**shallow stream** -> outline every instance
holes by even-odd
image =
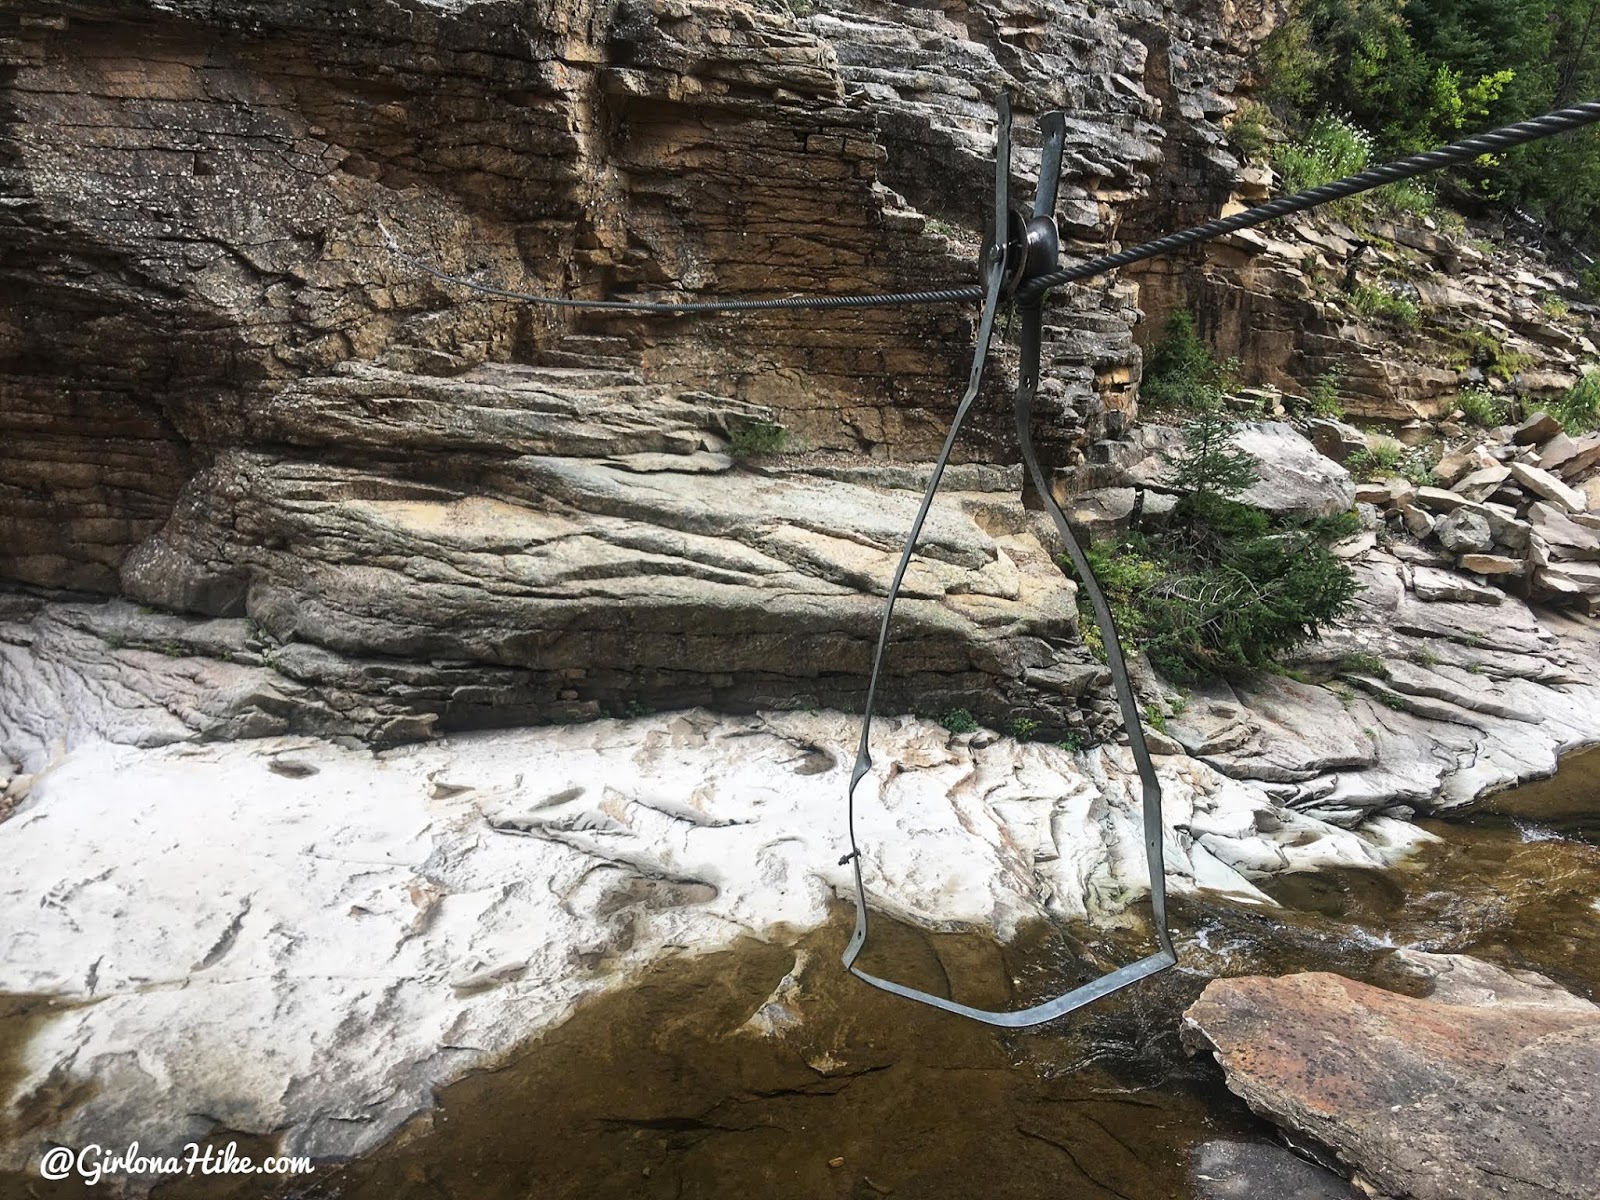
[[[1331,970],[1408,991],[1416,986],[1390,959],[1393,947],[1471,953],[1505,966],[1536,969],[1591,1000],[1600,992],[1600,751],[1569,758],[1557,779],[1515,790],[1466,818],[1421,822],[1440,839],[1400,869],[1285,876],[1263,885],[1284,907],[1257,908],[1209,898],[1180,898],[1173,908],[1182,966],[1043,1030],[1006,1035],[885,995],[847,978],[837,964],[850,912],[788,947],[751,940],[728,951],[659,963],[633,985],[594,1001],[495,1070],[477,1072],[441,1091],[438,1104],[377,1152],[272,1190],[246,1179],[180,1179],[157,1189],[158,1197],[495,1200],[818,1197],[1014,1198],[1075,1197],[1165,1200],[1196,1195],[1190,1156],[1207,1140],[1275,1141],[1275,1134],[1225,1089],[1215,1064],[1186,1054],[1177,1037],[1180,1013],[1215,975]],[[972,934],[926,934],[879,919],[864,968],[986,1006],[1019,1006],[1147,951],[1137,931],[1037,930],[1005,948]],[[0,1193],[42,1197],[91,1194],[79,1185],[0,1179]],[[219,1134],[257,1157],[273,1152],[268,1143]],[[26,1016],[9,1021],[11,1040],[25,1032]]]

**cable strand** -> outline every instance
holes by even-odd
[[[399,260],[436,280],[493,297],[549,307],[675,316],[706,313],[919,306],[966,303],[984,298],[984,288],[977,286],[951,287],[904,293],[805,296],[765,299],[733,298],[685,302],[663,302],[579,299],[534,294],[511,290],[448,274],[403,251],[392,233],[379,221],[378,225],[387,249]]]
[[[1082,281],[1122,267],[1205,242],[1308,209],[1503,150],[1600,122],[1600,99],[1559,110],[1534,119],[1478,135],[1445,146],[1368,169],[1347,178],[1279,198],[1226,218],[1222,218],[1119,252],[1091,259],[1072,267],[1044,274],[1024,281],[1017,293],[1020,302],[1033,299],[1060,285]]]

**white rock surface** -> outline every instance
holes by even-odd
[[[17,815],[1,825],[0,988],[72,1001],[28,1041],[9,1106],[49,1081],[93,1080],[99,1088],[64,1120],[6,1148],[2,1165],[19,1165],[46,1140],[174,1148],[220,1124],[239,1131],[285,1130],[288,1153],[351,1154],[373,1145],[430,1100],[430,1088],[559,1021],[584,996],[624,984],[643,964],[669,951],[717,949],[743,934],[776,937],[820,924],[845,888],[843,802],[857,724],[838,714],[722,718],[694,711],[621,722],[466,736],[376,754],[295,738],[145,748],[89,742],[41,775]],[[1042,912],[1113,919],[1147,889],[1133,767],[1124,749],[1079,754],[889,719],[874,738],[878,769],[859,791],[858,818],[869,888],[878,910],[935,926],[970,924],[1004,933]],[[1397,821],[1350,834],[1276,804],[1261,785],[1227,779],[1190,758],[1165,758],[1168,864],[1177,888],[1206,886],[1261,900],[1247,878],[1261,872],[1394,861],[1424,835]]]
[[[1477,587],[1461,576],[1405,563],[1375,551],[1354,564],[1362,589],[1349,616],[1324,628],[1321,639],[1299,652],[1304,665],[1337,671],[1332,688],[1269,675],[1245,683],[1198,686],[1182,715],[1168,723],[1169,731],[1196,757],[1232,776],[1262,780],[1288,804],[1337,824],[1355,824],[1396,803],[1424,810],[1465,806],[1489,792],[1553,774],[1561,754],[1600,741],[1600,624],[1583,616],[1536,609],[1509,595],[1496,605],[1424,597],[1429,581],[1450,580],[1449,587]],[[1425,586],[1414,593],[1406,583],[1420,574]],[[1594,564],[1562,564],[1570,570]]]

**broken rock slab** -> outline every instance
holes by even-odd
[[[1412,590],[1418,599],[1429,602],[1451,602],[1499,605],[1506,600],[1505,592],[1478,584],[1459,574],[1425,566],[1412,567]],[[1469,555],[1463,558],[1492,559],[1497,556]]]
[[[1396,956],[1433,984],[1431,995],[1417,999],[1325,972],[1215,980],[1185,1015],[1184,1036],[1192,1046],[1213,1051],[1231,1088],[1267,1119],[1327,1146],[1378,1194],[1432,1200],[1593,1200],[1600,1175],[1600,1138],[1595,1138],[1594,1099],[1600,1092],[1600,1007],[1570,995],[1539,975],[1508,972],[1469,957],[1402,951]]]
[[[1585,493],[1567,485],[1553,475],[1536,467],[1514,461],[1509,467],[1510,477],[1527,491],[1554,503],[1572,514],[1586,511],[1588,503]]]
[[[1346,470],[1286,422],[1241,422],[1234,427],[1235,447],[1253,456],[1259,475],[1257,482],[1240,496],[1240,500],[1283,516],[1320,517],[1348,511],[1357,499],[1357,486]],[[1123,463],[1113,482],[1122,485],[1160,487],[1169,486],[1170,469],[1163,455],[1182,442],[1180,432],[1163,427],[1145,427],[1143,439],[1135,443],[1119,443],[1115,456]],[[1111,452],[1102,455],[1113,461]]]
[[[1319,517],[1347,511],[1355,501],[1355,484],[1346,470],[1318,452],[1317,448],[1289,425],[1279,422],[1247,422],[1239,424],[1234,438],[1237,448],[1250,454],[1256,461],[1261,478],[1239,498],[1276,514]]]

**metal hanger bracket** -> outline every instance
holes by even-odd
[[[841,961],[855,977],[884,991],[993,1026],[1019,1029],[1055,1019],[1176,963],[1167,923],[1160,784],[1146,745],[1136,703],[1109,606],[1051,491],[1032,444],[1031,423],[1040,370],[1043,293],[1025,294],[1021,304],[1021,364],[1012,408],[1024,465],[1089,595],[1106,651],[1120,708],[1142,784],[1142,808],[1157,952],[1047,1001],[1019,1011],[999,1012],[980,1009],[869,974],[854,966],[868,938],[868,909],[861,854],[855,835],[855,798],[858,785],[871,770],[870,729],[894,605],[954,444],[980,389],[999,300],[1016,294],[1023,283],[1056,271],[1060,243],[1055,218],[1065,124],[1061,112],[1046,113],[1039,119],[1044,138],[1040,174],[1031,215],[1025,216],[1008,205],[1012,116],[1008,96],[999,98],[993,214],[981,261],[985,282],[985,298],[967,390],[961,399],[894,573],[879,629],[858,752],[848,791],[847,808],[851,852],[840,861],[852,864],[856,907],[856,924]]]

